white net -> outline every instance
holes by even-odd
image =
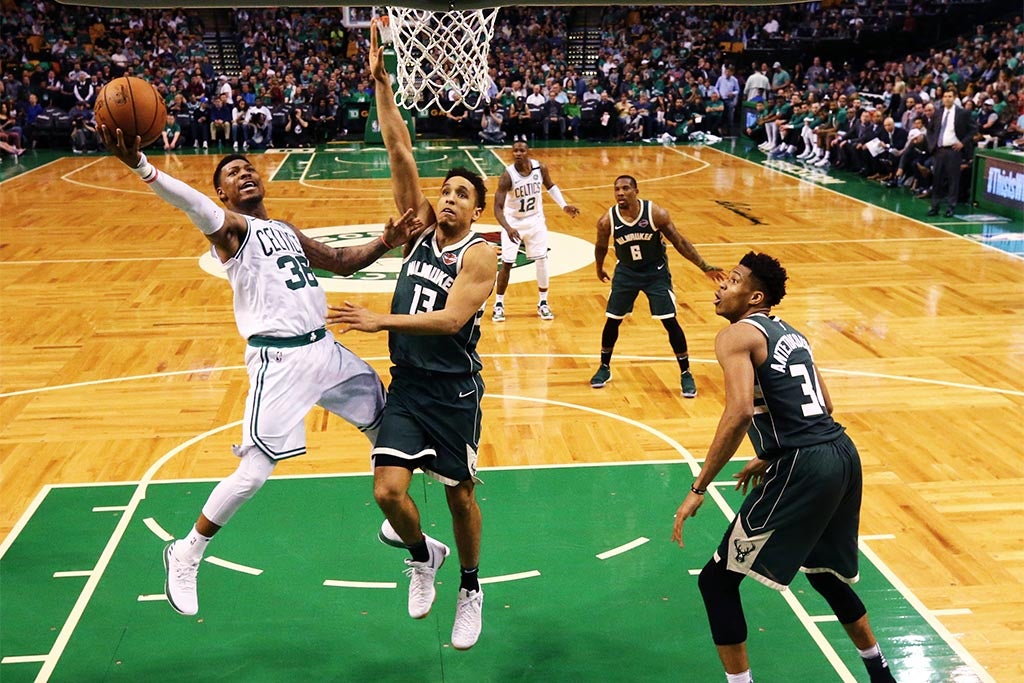
[[[396,79],[397,83],[396,102],[405,107],[424,111],[434,106],[449,112],[460,100],[470,111],[489,98],[487,92],[491,85],[487,59],[498,8],[471,10],[434,11],[402,7],[387,7],[388,26],[381,28],[382,42],[393,42],[397,60]]]

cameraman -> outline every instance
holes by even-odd
[[[492,102],[487,105],[481,118],[481,129],[479,136],[483,142],[493,144],[499,144],[503,142],[505,138],[505,132],[501,128],[504,120],[498,105]]]
[[[71,138],[73,153],[78,154],[98,149],[98,137],[93,112],[87,101],[79,100],[70,112],[70,116],[72,124]]]

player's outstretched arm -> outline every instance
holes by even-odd
[[[410,135],[393,96],[390,77],[384,65],[383,50],[379,43],[379,27],[375,18],[371,23],[369,65],[374,82],[375,98],[382,137],[388,153],[391,172],[393,193],[397,208],[401,213],[412,207],[425,227],[429,228],[437,222],[434,210],[420,188],[418,169],[415,163]]]
[[[576,207],[567,203],[563,196],[559,187],[551,179],[547,166],[542,163],[541,165],[542,181],[549,194],[560,208],[571,217],[575,218],[579,213],[579,209]]]
[[[393,331],[417,335],[454,335],[474,316],[480,311],[490,294],[494,283],[494,253],[489,244],[479,243],[468,248],[463,255],[463,265],[450,290],[444,309],[414,314],[378,314],[349,302],[340,307],[329,306],[326,324],[346,324],[344,331],[357,330],[366,332]]]
[[[244,216],[218,206],[213,200],[197,190],[165,173],[159,171],[150,164],[140,149],[141,138],[137,137],[131,142],[126,141],[121,130],[112,131],[105,126],[101,126],[101,137],[107,149],[145,182],[163,200],[186,213],[189,218],[215,247],[222,261],[235,255],[248,228],[248,224]]]
[[[655,225],[681,255],[699,268],[710,279],[715,282],[722,282],[728,277],[721,268],[707,263],[700,255],[694,246],[675,226],[667,210],[657,205],[652,205],[652,214]]]
[[[408,209],[396,222],[392,217],[388,218],[383,235],[365,244],[335,248],[311,238],[292,226],[311,265],[316,268],[344,276],[349,276],[370,265],[392,249],[404,245],[413,234],[417,234],[422,228],[422,224],[414,214],[413,209]]]

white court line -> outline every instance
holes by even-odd
[[[89,578],[61,629],[36,678],[36,683],[45,683],[51,676],[73,633],[129,525],[140,503],[145,499],[147,486],[157,471],[168,461],[180,452],[216,433],[240,426],[243,420],[238,420],[204,432],[180,444],[159,458],[147,469],[118,522],[100,556],[93,573]]]
[[[208,556],[204,558],[206,562],[231,570],[256,576],[261,575],[264,570],[236,563],[213,556]]]
[[[1,398],[73,388],[147,379],[184,375],[228,371],[245,370],[245,365],[234,365],[191,369],[96,380],[13,391],[0,394]],[[1011,396],[1024,397],[1024,391],[922,378],[912,376],[820,367],[820,371],[827,374],[874,378],[892,381],[935,385]],[[550,359],[554,358],[597,359],[593,354],[525,354],[480,354],[481,358],[496,359],[502,358],[527,359]],[[676,362],[674,357],[630,355],[616,355],[618,361],[627,360],[645,362]],[[690,357],[690,363],[717,364],[714,359],[701,359]],[[365,362],[386,362],[390,360],[385,357],[364,357]],[[495,398],[499,395],[485,395],[485,398]]]
[[[644,537],[640,537],[627,543],[595,555],[598,559],[603,560],[622,554],[636,548],[649,542],[651,539]]]
[[[890,583],[914,608],[930,626],[946,643],[979,677],[985,683],[996,683],[994,678],[980,664],[965,647],[938,619],[923,603],[878,556],[862,539],[858,544],[860,550]]]
[[[161,540],[165,542],[169,542],[174,540],[174,536],[168,532],[152,517],[143,518],[144,525],[155,535]]]
[[[1,560],[46,497],[52,485],[44,485],[31,502],[0,545],[0,558]]]
[[[46,655],[27,655],[23,656],[9,656],[3,657],[0,663],[7,664],[41,662],[46,659]]]
[[[478,579],[480,584],[492,584],[519,580],[541,576],[541,572],[537,570],[532,570],[528,571],[482,578]]]
[[[98,263],[135,262],[157,261],[162,262],[179,260],[196,261],[196,256],[182,256],[176,257],[170,256],[168,257],[150,257],[128,258],[104,258],[82,259],[56,259],[26,260],[6,261],[0,262],[0,266],[53,264]]]
[[[938,617],[945,616],[969,615],[974,613],[970,608],[949,608],[947,609],[941,609],[931,610],[931,614]]]
[[[53,578],[89,577],[93,574],[93,570],[77,570],[75,571],[62,571],[54,572]]]
[[[459,147],[477,170],[482,179],[486,181],[488,177],[482,166],[480,164],[478,158],[471,154],[469,150],[477,148],[467,147]]]
[[[836,672],[843,683],[856,683],[856,679],[849,670],[838,654],[792,591],[787,588],[780,593],[817,646]],[[707,496],[711,497],[726,517],[731,520],[736,514],[731,508],[716,486],[708,487]]]
[[[817,623],[834,622],[838,621],[837,615],[831,614],[833,615],[823,615],[811,616],[809,617],[810,621]]]
[[[92,512],[112,512],[123,511],[127,508],[124,506],[97,506],[92,508]]]
[[[271,180],[273,180],[284,164],[288,162],[293,151],[296,153],[315,153],[315,149],[311,150],[306,149],[298,150],[294,150],[288,149],[285,153],[279,164],[276,166],[268,177]]]
[[[692,576],[697,576],[701,573],[702,569],[690,569],[689,571],[688,569],[688,574]]]
[[[865,541],[882,540],[893,540],[896,538],[894,534],[876,534],[872,535],[862,535],[858,537],[861,542]]]
[[[147,602],[166,601],[166,594],[148,594],[146,595],[139,595],[137,599],[138,602]]]
[[[397,583],[393,582],[371,582],[357,581],[335,580],[325,580],[323,583],[324,586],[335,587],[358,588],[377,589],[392,589],[397,588]]]
[[[0,180],[0,184],[13,180],[17,178],[22,178],[28,174],[63,160],[68,157],[60,157],[50,161],[12,176],[4,180]]]

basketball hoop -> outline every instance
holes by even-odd
[[[468,109],[473,110],[483,101],[488,101],[487,91],[490,87],[487,58],[498,8],[470,10],[435,11],[403,7],[389,7],[379,23],[382,43],[392,43],[397,57],[395,101],[401,106],[426,112],[433,105],[449,113],[457,103],[448,97],[450,92],[457,92]]]

